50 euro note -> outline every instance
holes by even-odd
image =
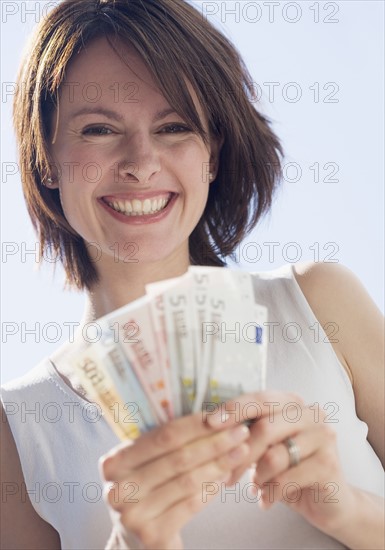
[[[208,403],[217,404],[247,392],[265,389],[267,343],[263,329],[268,310],[255,302],[252,277],[249,273],[222,268],[194,266],[183,276],[146,285],[147,295],[97,320],[101,335],[97,342],[83,346],[72,359],[86,391],[101,406],[106,418],[119,437],[134,439],[143,433],[173,418],[199,411]]]

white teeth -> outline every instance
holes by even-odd
[[[140,213],[142,210],[142,204],[140,200],[134,199],[132,202],[133,207],[133,211],[137,213]]]
[[[115,210],[128,216],[133,215],[139,216],[137,215],[153,214],[160,211],[165,207],[169,200],[165,198],[158,199],[146,199],[142,201],[138,199],[128,200],[115,200],[107,203]]]

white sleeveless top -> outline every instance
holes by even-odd
[[[2,398],[19,454],[29,497],[38,514],[58,531],[63,549],[103,549],[110,535],[112,522],[102,496],[102,484],[98,470],[98,458],[119,442],[95,406],[84,400],[67,386],[48,358],[27,374],[5,385],[2,390]],[[341,462],[347,479],[351,484],[383,497],[384,478],[381,463],[367,440],[368,426],[356,417],[354,396],[349,379],[296,281],[291,264],[274,271],[254,274],[256,300],[269,308],[270,341],[268,349],[267,388],[297,393],[309,404],[317,404],[327,412],[327,420],[336,431]],[[182,533],[185,549],[316,549],[344,548],[341,544],[315,528],[284,504],[276,504],[268,511],[261,511],[250,489],[247,472],[234,488],[208,487],[208,491],[218,490],[217,497],[184,528]]]

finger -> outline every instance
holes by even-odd
[[[314,416],[313,411],[305,407],[297,410],[301,412],[298,422],[292,422],[292,417],[281,414],[284,408],[272,417],[265,416],[250,426],[250,438],[249,442],[251,450],[250,455],[253,462],[258,462],[271,446],[275,445],[291,437],[297,436],[299,432],[306,430],[314,426]],[[232,477],[228,484],[234,484],[243,474],[250,464],[246,463],[234,470]]]
[[[236,423],[253,421],[258,420],[266,416],[270,417],[276,414],[289,404],[294,403],[301,407],[305,404],[300,396],[291,393],[275,392],[266,392],[245,393],[237,398],[221,404],[204,403],[207,409],[202,411],[208,425],[216,428],[225,426],[228,427]]]
[[[205,464],[191,471],[186,472],[148,493],[142,502],[142,506],[136,510],[138,520],[143,521],[147,521],[156,516],[160,515],[177,503],[204,491],[208,484],[219,484],[228,479],[232,469],[249,455],[249,448],[247,444],[243,443],[216,460]]]
[[[292,471],[299,467],[298,465],[290,467],[290,457],[287,446],[285,442],[281,442],[268,448],[266,452],[258,462],[254,477],[254,481],[260,484],[275,478],[290,468]],[[328,437],[323,426],[316,426],[316,427],[299,433],[295,436],[294,441],[299,450],[299,458],[301,462],[312,455],[325,444],[327,443]]]
[[[215,429],[211,427],[206,423],[202,421],[202,412],[197,414],[177,419],[145,434],[133,442],[126,442],[115,447],[100,459],[100,470],[102,475],[106,481],[114,481],[116,473],[119,472],[119,477],[123,477],[131,472],[131,470],[144,463],[149,462],[165,454],[185,445],[193,440],[207,436],[213,433],[217,430],[223,429],[228,426],[219,426]]]
[[[289,469],[276,477],[263,483],[257,482],[261,490],[260,506],[264,508],[268,508],[276,502],[282,501],[291,504],[298,502],[304,496],[311,499],[317,503],[327,503],[338,502],[340,489],[345,488],[345,483],[340,468],[336,447],[330,446],[327,449],[319,450],[306,459],[297,466]]]
[[[193,496],[177,503],[158,516],[152,519],[132,527],[131,525],[132,509],[127,509],[121,512],[121,523],[125,526],[128,531],[132,530],[141,541],[146,548],[157,549],[165,549],[170,548],[169,544],[175,537],[175,533],[180,532],[183,527],[218,494],[221,485],[217,484],[214,491],[202,494],[201,490]]]
[[[144,494],[150,492],[155,488],[180,474],[191,471],[198,466],[211,461],[224,455],[250,437],[250,431],[246,426],[241,425],[230,429],[224,430],[207,437],[199,439],[150,463],[147,463],[131,472],[129,478],[136,481],[141,487]]]

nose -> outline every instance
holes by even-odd
[[[152,142],[150,137],[140,133],[133,135],[126,141],[121,161],[119,163],[119,179],[126,183],[136,183],[142,186],[150,185],[150,181],[155,174],[159,173],[161,167],[159,153],[154,143]]]

